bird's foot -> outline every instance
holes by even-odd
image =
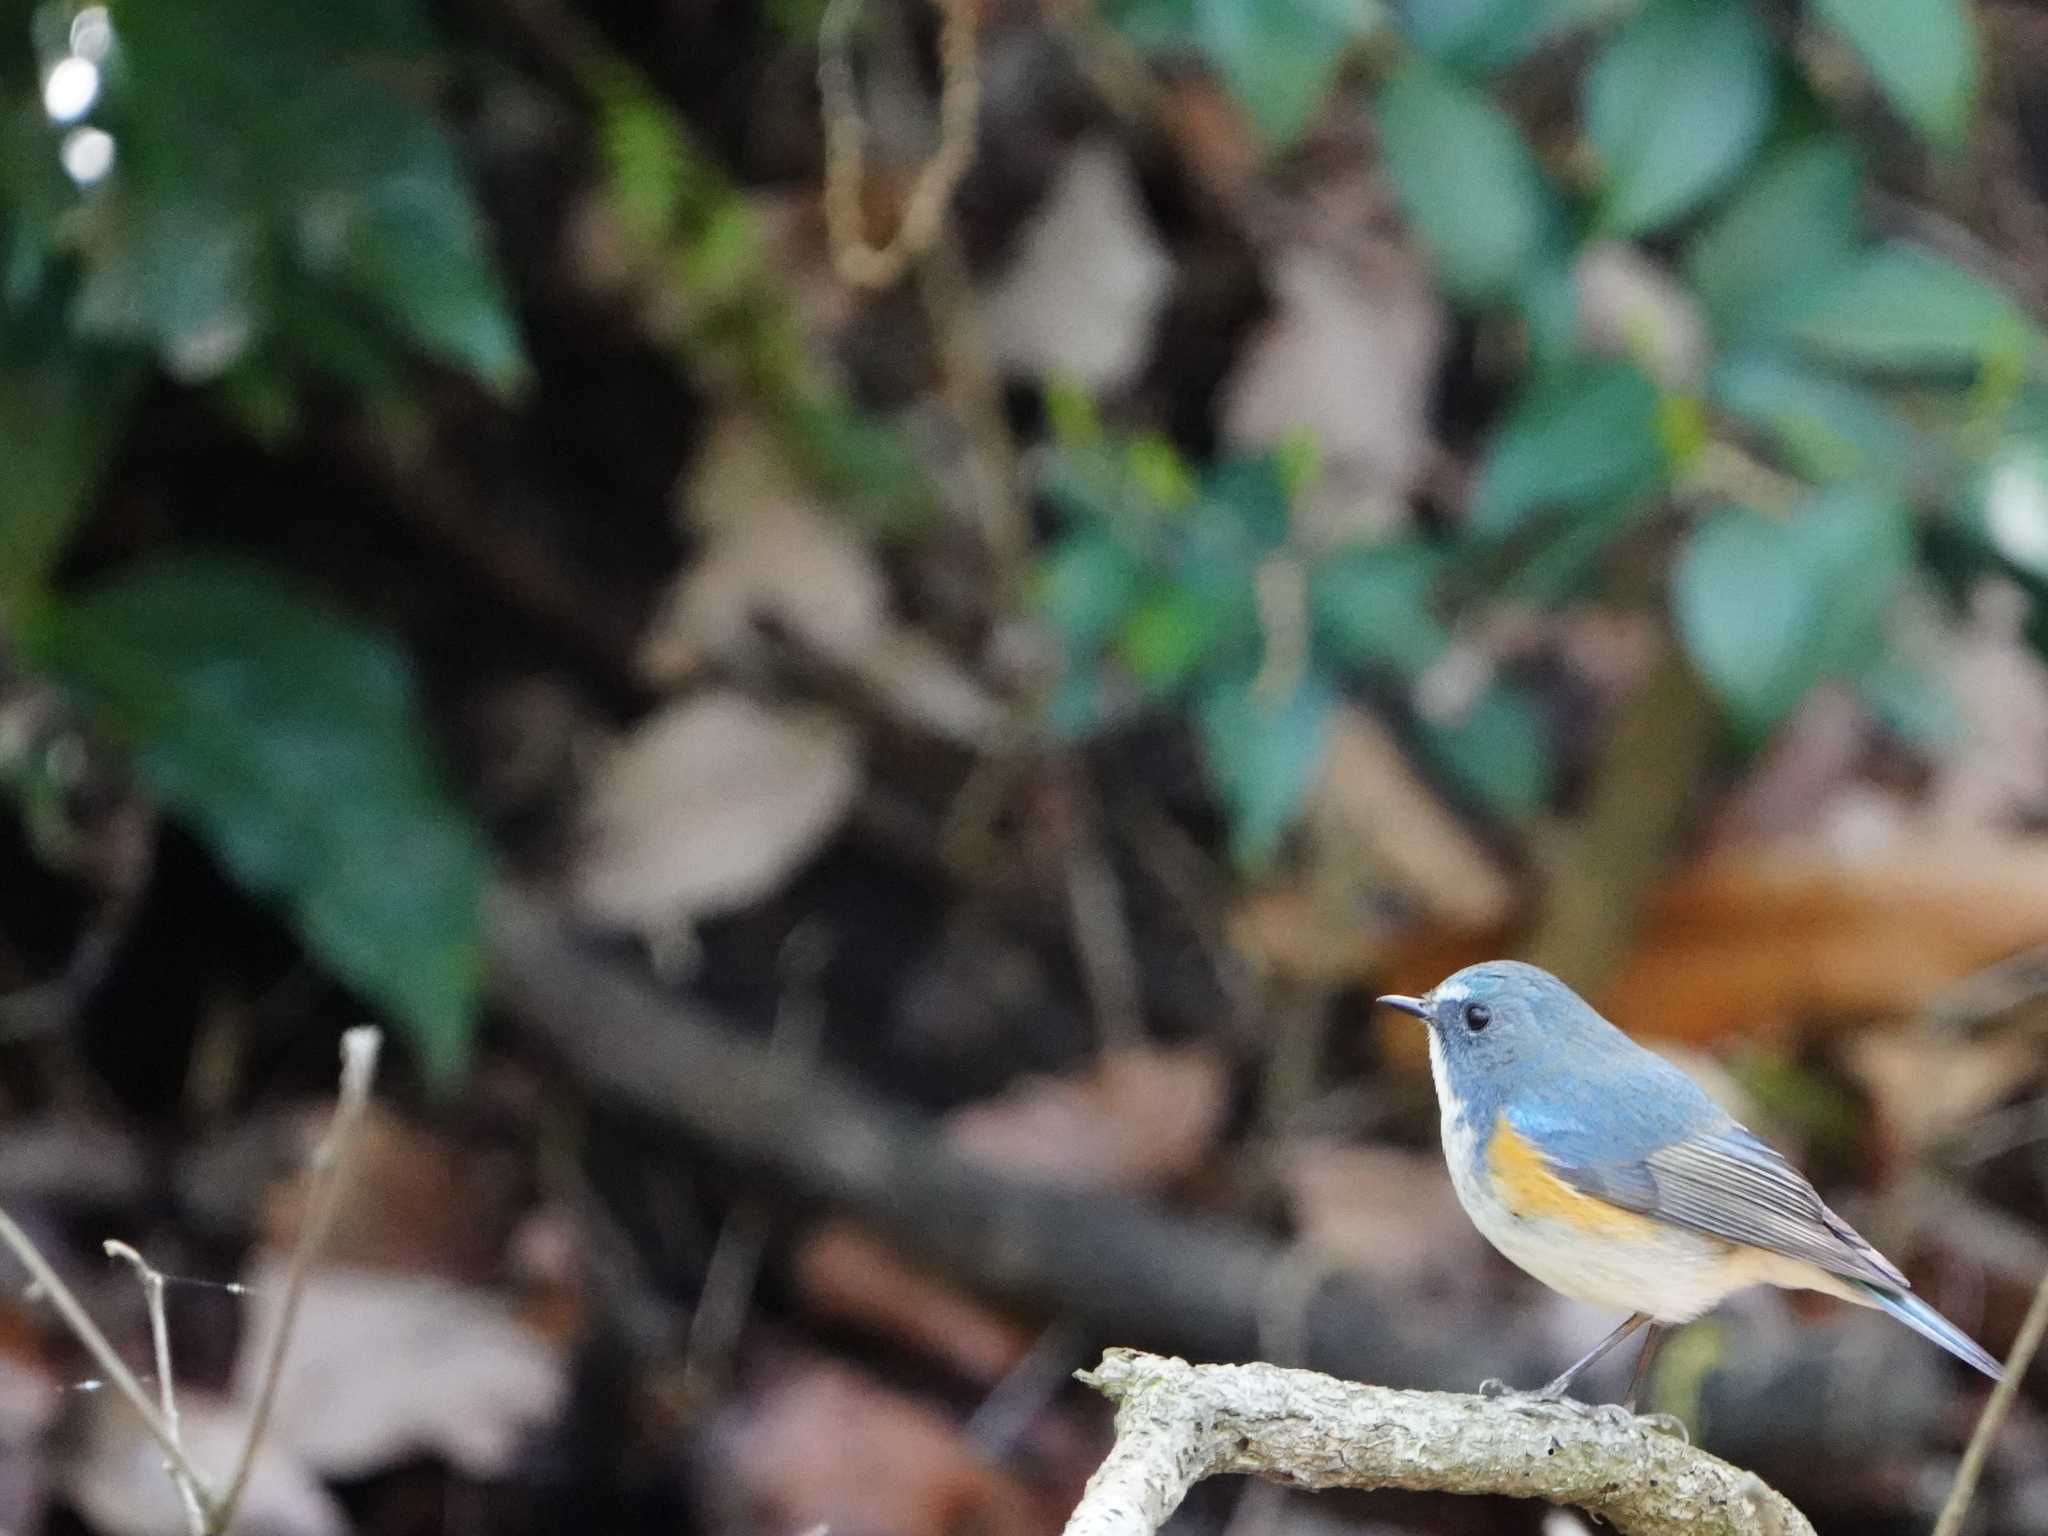
[[[1667,1413],[1631,1414],[1632,1421],[1650,1432],[1678,1439],[1681,1443],[1690,1444],[1689,1432],[1684,1422],[1675,1416]]]
[[[1541,1389],[1529,1390],[1511,1388],[1498,1378],[1489,1378],[1480,1383],[1479,1396],[1496,1399],[1519,1411],[1531,1413],[1555,1409],[1576,1417],[1587,1417],[1595,1411],[1592,1407],[1569,1397],[1554,1383]]]
[[[1537,1390],[1512,1389],[1498,1378],[1489,1378],[1479,1383],[1479,1396],[1498,1400],[1517,1411],[1531,1414],[1554,1410],[1570,1416],[1619,1428],[1637,1427],[1689,1443],[1689,1434],[1683,1422],[1672,1415],[1661,1413],[1637,1414],[1632,1404],[1587,1404],[1570,1397],[1556,1382]]]

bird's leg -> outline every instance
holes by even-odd
[[[1647,1382],[1650,1365],[1661,1346],[1668,1331],[1667,1326],[1651,1321],[1646,1331],[1623,1406],[1630,1414],[1635,1411],[1641,1390]]]
[[[1573,1382],[1588,1369],[1650,1320],[1647,1313],[1639,1312],[1630,1316],[1583,1357],[1533,1395],[1539,1400],[1550,1402],[1562,1401]]]

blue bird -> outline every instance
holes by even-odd
[[[1787,1161],[1730,1117],[1682,1071],[1629,1039],[1554,975],[1529,964],[1499,960],[1461,969],[1422,997],[1386,996],[1378,1000],[1426,1022],[1445,1152],[1457,1198],[1482,1234],[1513,1263],[1566,1297],[1630,1314],[1606,1339],[1536,1395],[1560,1401],[1579,1375],[1646,1323],[1648,1329],[1629,1392],[1630,1407],[1665,1327],[1694,1319],[1733,1292],[1758,1283],[1818,1291],[1883,1310],[1996,1381],[2000,1363],[1912,1292],[1906,1277],[1835,1213]]]

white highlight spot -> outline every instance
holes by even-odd
[[[100,92],[101,77],[98,66],[90,59],[72,53],[58,62],[49,70],[44,80],[43,101],[46,113],[53,122],[60,124],[74,122],[92,108]]]
[[[2048,459],[2039,448],[2016,443],[2001,454],[1990,474],[1985,497],[1985,513],[1988,532],[2000,551],[2015,564],[2035,574],[2048,574]]]
[[[103,179],[113,166],[116,156],[116,144],[112,136],[99,128],[82,127],[67,134],[60,148],[60,160],[66,173],[80,186],[89,186]]]
[[[81,9],[72,20],[69,33],[69,45],[72,53],[95,64],[103,60],[112,47],[113,30],[107,7],[100,5],[91,5]]]

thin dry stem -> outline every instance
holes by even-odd
[[[2048,1329],[2048,1273],[2043,1274],[2005,1367],[2004,1375],[1985,1404],[1957,1473],[1956,1480],[1934,1527],[1933,1536],[1956,1536],[1971,1503],[1988,1450]]]
[[[337,1104],[329,1130],[312,1158],[313,1184],[287,1269],[285,1293],[276,1330],[270,1341],[257,1398],[234,1470],[212,1512],[207,1536],[218,1536],[229,1525],[248,1479],[267,1427],[312,1262],[323,1243],[337,1206],[348,1152],[366,1112],[382,1041],[381,1032],[370,1025],[346,1030],[341,1041],[342,1066]]]
[[[123,1241],[107,1239],[102,1246],[108,1257],[128,1262],[137,1274],[146,1300],[159,1386],[160,1407],[171,1442],[182,1453],[183,1447],[164,1299],[165,1283],[163,1273],[149,1264],[136,1249]],[[179,1493],[186,1512],[188,1529],[195,1536],[203,1536],[208,1524],[207,1511],[192,1477],[183,1470],[179,1461],[166,1457],[165,1468]]]
[[[46,1295],[72,1333],[87,1350],[106,1377],[136,1410],[144,1425],[174,1467],[189,1480],[210,1516],[217,1506],[203,1477],[185,1456],[174,1432],[81,1304],[22,1229],[0,1209],[0,1242],[4,1242],[29,1271],[35,1286]]]
[[[823,100],[826,155],[824,205],[834,261],[843,279],[860,287],[887,288],[938,238],[946,209],[973,156],[980,99],[977,20],[972,0],[936,0],[941,10],[939,132],[938,146],[919,171],[908,194],[896,229],[886,244],[877,248],[866,237],[862,196],[865,179],[864,123],[846,47],[858,13],[858,0],[831,0],[820,29],[819,86]]]

